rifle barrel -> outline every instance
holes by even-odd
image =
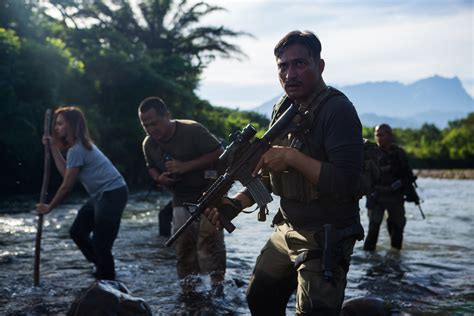
[[[425,219],[425,215],[422,209],[420,204],[417,204],[417,205],[419,209],[423,219]]]
[[[165,246],[168,247],[170,247],[174,242],[188,226],[200,215],[198,212],[194,212],[180,228],[165,242]]]

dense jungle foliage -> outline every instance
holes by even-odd
[[[167,103],[174,117],[194,119],[204,124],[215,134],[224,140],[231,131],[241,128],[250,122],[262,133],[269,121],[259,114],[213,106],[195,94],[203,69],[217,57],[232,58],[245,58],[245,54],[231,41],[240,36],[252,36],[246,33],[232,30],[222,26],[203,25],[199,22],[204,16],[224,9],[201,2],[162,0],[139,0],[134,7],[127,1],[55,0],[44,1],[22,0],[2,0],[0,4],[0,110],[1,194],[24,193],[39,191],[43,170],[43,148],[40,141],[43,130],[43,118],[45,110],[63,105],[78,105],[84,110],[94,140],[123,174],[132,188],[144,187],[149,183],[141,150],[141,144],[144,134],[137,117],[137,107],[140,101],[151,95],[161,96]],[[473,167],[474,148],[473,113],[468,118],[451,123],[447,129],[441,130],[429,124],[418,130],[396,130],[399,141],[407,150],[418,167]],[[369,137],[373,129],[365,128],[365,135]]]
[[[129,1],[85,1],[68,0],[30,1],[7,0],[0,2],[0,86],[1,106],[0,111],[1,188],[3,193],[35,191],[40,184],[43,166],[43,150],[41,139],[45,109],[65,105],[78,105],[84,110],[94,140],[124,175],[132,187],[148,184],[141,147],[144,133],[137,117],[137,108],[141,100],[152,95],[160,96],[166,101],[174,117],[195,119],[205,125],[218,136],[226,140],[230,132],[251,122],[261,132],[269,122],[261,115],[213,106],[195,95],[202,71],[215,57],[242,58],[246,55],[230,41],[235,37],[250,35],[220,26],[204,26],[199,23],[201,17],[223,9],[200,2],[161,0],[136,1],[137,7],[132,7]]]

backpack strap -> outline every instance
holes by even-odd
[[[319,100],[317,100],[311,104],[310,108],[308,108],[303,117],[304,121],[300,125],[298,132],[302,141],[303,141],[304,145],[308,147],[312,157],[316,155],[315,149],[308,145],[310,144],[308,138],[310,134],[315,125],[316,120],[319,115],[324,107],[332,97],[339,96],[344,96],[344,94],[338,90],[332,87],[328,87],[324,92],[319,95]],[[323,151],[323,157],[327,158],[325,151]]]
[[[280,115],[291,105],[292,101],[289,97],[285,94],[278,100],[273,109],[271,117],[270,126],[273,125]]]
[[[328,86],[326,89],[317,94],[311,102],[309,107],[303,111],[299,112],[300,121],[295,124],[295,123],[290,124],[288,130],[292,132],[302,133],[303,132],[309,132],[312,128],[316,118],[319,114],[329,99],[334,96],[339,95],[345,95],[337,89]],[[278,101],[273,108],[270,125],[271,127],[279,117],[293,102],[287,95],[283,95]]]
[[[305,120],[306,128],[309,132],[313,127],[316,119],[322,110],[329,99],[335,96],[343,96],[344,94],[338,90],[332,87],[328,86],[326,90],[325,90],[316,97],[316,99],[310,106],[305,113]]]

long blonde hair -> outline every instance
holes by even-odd
[[[82,110],[75,106],[68,106],[64,107],[61,107],[55,110],[54,115],[54,123],[56,122],[58,115],[62,115],[64,119],[67,123],[73,138],[71,144],[69,139],[64,140],[60,140],[60,145],[62,149],[66,149],[70,147],[79,140],[82,144],[85,147],[89,150],[91,150],[93,141],[92,140],[89,133],[86,120]]]

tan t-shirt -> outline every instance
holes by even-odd
[[[142,145],[147,168],[156,168],[160,172],[164,172],[165,158],[167,156],[180,161],[188,161],[196,159],[217,149],[221,146],[220,141],[201,124],[191,120],[176,120],[176,129],[174,134],[167,142],[158,142],[147,136],[144,140]],[[179,176],[180,181],[169,188],[173,193],[173,202],[174,206],[182,206],[183,203],[195,203],[210,183],[204,176],[205,170],[195,170]]]

